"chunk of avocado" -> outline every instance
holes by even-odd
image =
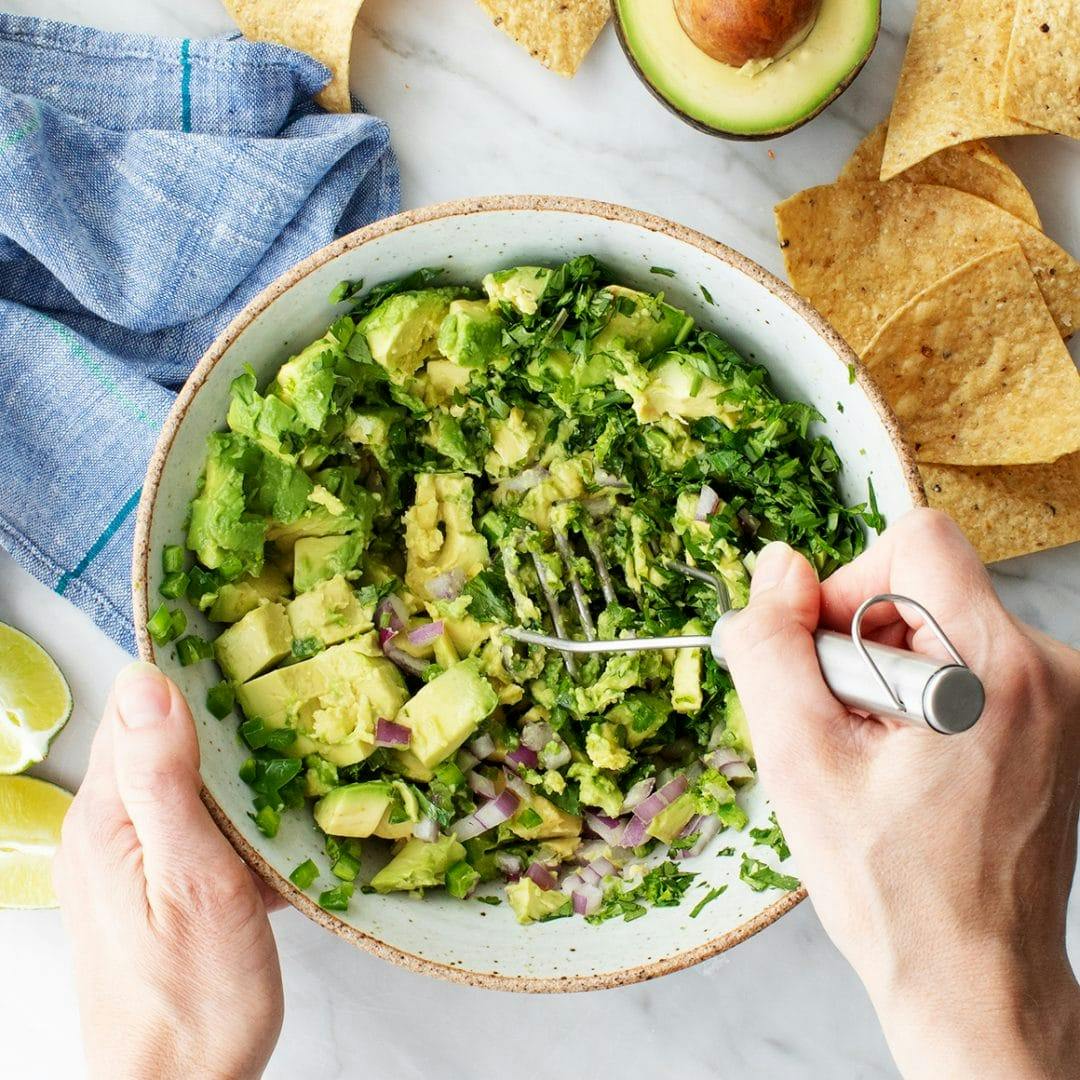
[[[727,692],[724,702],[724,713],[725,729],[731,737],[733,749],[745,754],[753,761],[754,755],[749,724],[740,700],[736,691],[732,689]]]
[[[472,480],[460,474],[442,473],[421,473],[416,476],[415,502],[404,516],[407,555],[406,584],[415,596],[428,601],[440,598],[429,592],[429,582],[449,571],[459,571],[465,581],[476,575],[488,562],[487,542],[475,529],[472,518],[473,488]]]
[[[237,698],[246,716],[260,718],[269,728],[292,727],[299,735],[286,751],[291,757],[317,753],[338,767],[364,760],[374,751],[375,724],[378,718],[394,719],[409,695],[399,670],[382,656],[376,636],[372,632],[334,646],[305,661],[273,670],[238,687]]]
[[[284,606],[279,603],[268,603],[252,610],[220,634],[214,642],[215,657],[225,676],[235,682],[245,682],[282,660],[291,651],[292,633]]]
[[[503,357],[502,336],[505,324],[500,312],[482,300],[454,300],[449,306],[449,310],[440,327],[437,345],[442,355],[460,366],[470,368],[485,368],[491,366]]]
[[[558,889],[542,890],[529,876],[522,876],[518,880],[507,885],[505,889],[507,899],[519,923],[524,925],[547,918],[557,913],[569,914],[572,909],[572,898]]]
[[[298,596],[285,607],[294,639],[301,640],[316,638],[326,647],[373,629],[373,607],[361,605],[355,592],[342,575],[335,576],[312,587]]]
[[[390,464],[389,450],[391,433],[395,426],[401,423],[404,415],[403,410],[391,407],[373,407],[358,408],[351,416],[344,432],[346,438],[352,442],[366,447],[384,468]]]
[[[225,583],[220,586],[207,615],[213,622],[235,623],[264,601],[278,601],[288,596],[291,590],[287,579],[280,569],[267,563],[260,575]]]
[[[345,785],[335,788],[316,803],[313,812],[317,824],[327,835],[362,838],[374,835],[386,839],[397,839],[411,835],[413,821],[407,820],[391,824],[388,819],[395,805],[401,805],[394,783],[384,781],[370,781]]]
[[[293,581],[296,592],[301,594],[316,587],[319,583],[342,575],[355,568],[363,553],[364,545],[362,537],[355,533],[321,537],[305,537],[297,540],[294,547]]]
[[[667,415],[684,420],[697,419],[708,416],[724,420],[738,414],[738,406],[726,406],[719,400],[724,390],[721,385],[696,369],[690,359],[676,352],[670,352],[661,358],[660,363],[653,369],[647,382],[639,391],[631,392],[635,414],[642,423],[652,423]]]
[[[690,714],[700,711],[703,703],[702,678],[702,649],[678,649],[672,668],[672,687],[671,706],[677,713]],[[706,633],[703,623],[698,619],[692,619],[683,626],[681,633],[685,635],[702,635]]]
[[[454,753],[498,705],[497,695],[486,677],[481,674],[478,660],[474,658],[458,662],[420,689],[397,714],[396,721],[410,728],[412,737],[409,749],[423,767],[430,769]]]
[[[514,817],[508,824],[509,830],[522,839],[531,840],[554,838],[575,837],[580,835],[582,824],[580,817],[566,813],[542,796],[534,794],[527,800],[523,802]],[[541,818],[539,823],[530,827],[521,824],[521,815],[530,809]]]
[[[626,731],[625,739],[628,747],[635,748],[654,736],[667,720],[671,712],[671,704],[667,696],[642,691],[628,693],[620,703],[612,707],[605,715],[609,721],[625,726]]]
[[[631,764],[632,758],[622,741],[625,737],[624,729],[615,723],[609,722],[601,722],[592,724],[586,736],[586,752],[591,762],[597,767],[618,772],[626,768]]]
[[[408,840],[398,854],[372,878],[371,885],[379,893],[425,888],[443,884],[446,873],[450,866],[465,859],[465,847],[452,836],[441,836],[438,840],[431,842],[415,839]]]
[[[610,285],[601,291],[613,297],[611,313],[606,324],[590,343],[590,352],[602,352],[615,342],[622,342],[644,360],[670,347],[682,343],[692,330],[694,320],[685,312],[661,301],[655,296],[618,285]]]
[[[677,798],[668,806],[655,816],[645,829],[647,833],[666,844],[675,839],[694,816],[696,811],[693,796],[688,792]]]
[[[851,83],[871,54],[876,41],[880,19],[880,0],[823,0],[817,19],[805,38],[781,58],[756,60],[738,68],[717,61],[696,45],[681,25],[673,3],[650,0],[616,0],[614,7],[619,39],[632,67],[660,102],[688,123],[711,134],[735,138],[769,138],[791,131],[813,118]]]
[[[207,457],[198,495],[192,501],[187,544],[205,567],[216,569],[230,562],[238,562],[242,573],[258,576],[263,566],[263,547],[267,529],[266,519],[250,513],[246,506],[245,479],[257,469],[261,456],[260,448],[241,435],[217,432],[209,435]]]
[[[436,408],[449,402],[457,391],[464,391],[471,381],[472,369],[460,366],[452,361],[437,357],[428,361],[423,371],[414,381],[424,404],[429,408]]]
[[[333,394],[337,378],[337,367],[344,362],[345,356],[341,343],[331,330],[283,364],[270,388],[271,392],[292,408],[305,426],[315,432],[324,427],[333,405]]]
[[[505,419],[492,419],[488,424],[491,437],[491,448],[485,459],[484,468],[487,475],[495,479],[506,477],[530,464],[535,460],[543,432],[534,427],[522,407],[512,407]]]
[[[487,274],[482,281],[483,288],[492,302],[507,302],[521,314],[530,315],[536,312],[539,301],[546,289],[552,274],[550,269],[534,266],[521,266]]]
[[[401,292],[389,297],[359,321],[357,328],[365,337],[373,359],[386,370],[392,382],[403,386],[435,351],[438,333],[452,300],[461,295],[461,289],[439,288]]]

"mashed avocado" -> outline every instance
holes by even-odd
[[[618,283],[589,255],[561,265],[499,268],[472,285],[446,286],[428,269],[363,292],[345,281],[333,295],[349,309],[261,388],[250,368],[233,381],[225,429],[211,436],[186,535],[190,566],[169,557],[170,598],[182,592],[222,630],[211,648],[226,682],[212,690],[214,716],[235,697],[249,755],[240,774],[253,790],[255,824],[273,836],[283,812],[313,813],[334,870],[379,892],[439,889],[467,901],[479,883],[506,876],[508,902],[523,924],[570,913],[575,881],[603,880],[573,901],[596,921],[631,909],[614,898],[614,875],[575,863],[603,855],[621,866],[633,850],[693,850],[697,836],[746,824],[725,769],[739,786],[753,778],[750,733],[728,676],[705,650],[622,653],[567,664],[561,654],[511,643],[500,630],[515,623],[549,630],[553,602],[572,637],[587,635],[576,601],[580,590],[601,638],[705,632],[717,615],[711,587],[671,571],[671,559],[693,564],[723,579],[735,607],[745,604],[755,553],[777,538],[804,551],[823,577],[862,549],[860,508],[847,508],[835,494],[839,462],[828,440],[809,434],[814,410],[776,397],[764,372],[664,295]],[[692,877],[664,862],[664,903]]]

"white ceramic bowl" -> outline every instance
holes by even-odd
[[[871,476],[883,514],[891,518],[924,501],[918,476],[889,410],[859,368],[852,383],[848,369],[857,359],[833,330],[783,283],[732,250],[698,233],[651,216],[612,205],[563,198],[500,197],[447,204],[401,214],[342,238],[308,258],[258,296],[209,348],[181,392],[161,434],[140,502],[134,558],[134,604],[141,656],[158,664],[188,696],[197,720],[207,807],[240,853],[265,880],[304,913],[347,940],[412,969],[486,987],[545,992],[609,987],[666,974],[714,955],[765,927],[801,900],[804,894],[754,893],[738,879],[739,853],[750,846],[747,834],[723,833],[703,855],[686,863],[710,887],[727,884],[727,891],[691,920],[696,885],[680,908],[651,910],[643,919],[592,926],[577,918],[520,927],[505,903],[497,908],[431,893],[422,902],[403,894],[355,896],[347,915],[328,913],[286,879],[294,866],[311,856],[327,870],[309,814],[286,814],[277,838],[266,839],[248,818],[252,794],[236,773],[245,756],[232,718],[219,722],[203,708],[207,688],[221,677],[212,663],[180,668],[172,648],[156,649],[142,627],[157,601],[161,547],[183,538],[185,517],[202,465],[207,434],[224,426],[230,381],[249,363],[264,384],[284,360],[320,335],[336,313],[326,298],[338,280],[363,278],[369,285],[400,276],[420,266],[443,266],[458,281],[475,281],[491,269],[525,263],[556,264],[580,253],[594,253],[623,282],[653,291],[662,288],[669,299],[768,367],[779,394],[815,404],[844,463],[841,490],[847,502],[863,502]],[[768,818],[767,794],[756,784],[744,798],[753,825]],[[210,634],[211,626],[189,611],[195,633]],[[736,857],[715,858],[717,847],[735,845]],[[651,275],[654,264],[674,270],[673,278]],[[715,307],[703,300],[701,283],[715,299]]]

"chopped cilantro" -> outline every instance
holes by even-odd
[[[653,274],[668,277],[676,277],[675,271],[668,268],[657,266],[651,266],[649,271]]]
[[[848,364],[848,380],[849,384],[854,384],[856,381],[857,370],[855,364]]]
[[[775,813],[770,814],[771,827],[750,829],[750,835],[756,845],[768,846],[776,852],[781,862],[790,857],[790,851],[777,820]]]
[[[678,906],[697,874],[680,871],[674,862],[667,860],[648,872],[637,885],[626,890],[621,883],[615,882],[608,888],[603,901],[595,913],[586,917],[587,923],[598,924],[619,916],[628,922],[647,914],[646,902],[654,907],[669,907]]]
[[[695,906],[690,913],[690,918],[696,918],[706,906],[725,892],[727,888],[726,884],[710,890]]]
[[[729,857],[735,855],[735,848],[730,846],[718,850],[716,854],[717,857]]]
[[[715,305],[715,302],[710,292],[704,284],[699,283],[699,288],[705,301],[711,305]]]
[[[739,876],[750,888],[757,892],[761,892],[768,888],[774,888],[786,891],[791,891],[800,887],[800,881],[795,877],[783,874],[764,863],[743,853]]]
[[[501,899],[497,896],[485,895],[483,896],[476,896],[472,898],[478,902],[492,906],[497,906],[501,903]]]

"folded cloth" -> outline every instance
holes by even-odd
[[[325,114],[310,99],[330,79],[328,70],[310,57],[286,48],[237,40],[171,40],[114,33],[0,13],[0,419],[0,542],[23,567],[85,611],[119,644],[134,652],[130,578],[134,515],[148,458],[177,388],[213,338],[254,294],[296,262],[338,236],[395,211],[399,202],[399,176],[385,123],[364,113]]]

